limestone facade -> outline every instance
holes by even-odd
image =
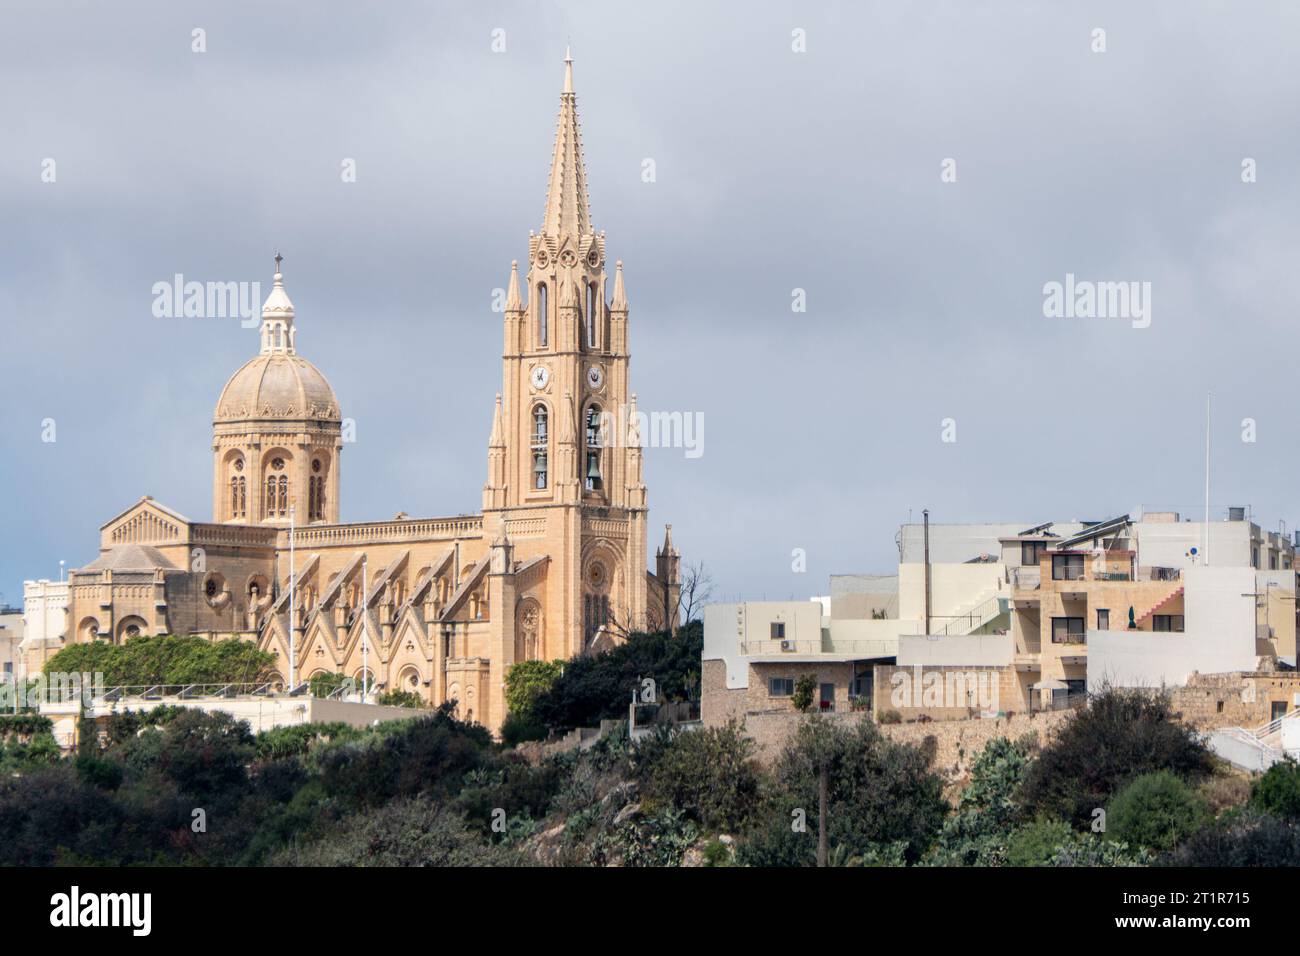
[[[525,270],[512,263],[505,305],[501,389],[495,397],[481,514],[340,524],[341,459],[346,437],[339,403],[323,373],[298,353],[294,310],[277,256],[273,288],[263,307],[260,353],[234,373],[220,393],[213,420],[213,521],[195,522],[147,496],[100,528],[100,557],[69,575],[69,639],[122,641],[141,634],[187,633],[255,641],[279,660],[277,683],[298,683],[319,673],[340,672],[377,689],[413,691],[432,704],[455,700],[461,715],[497,729],[505,716],[504,683],[507,668],[524,659],[563,659],[606,646],[632,630],[676,627],[680,558],[667,531],[653,569],[647,568],[648,510],[635,396],[630,392],[628,304],[620,262],[608,268],[605,235],[592,229],[570,59],[566,55],[564,84],[541,231],[530,235]]]

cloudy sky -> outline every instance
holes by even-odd
[[[155,319],[151,286],[171,278],[268,283],[277,246],[297,312],[298,348],[327,374],[358,434],[343,456],[343,520],[457,514],[479,508],[494,393],[500,388],[501,317],[490,305],[541,218],[566,41],[572,45],[594,221],[626,268],[635,388],[642,408],[703,414],[704,455],[654,448],[645,455],[653,528],[669,520],[687,561],[705,561],[722,596],[782,598],[824,592],[828,573],[890,569],[898,525],[928,506],[935,521],[1016,521],[1101,517],[1141,507],[1201,513],[1205,391],[1213,389],[1213,511],[1247,504],[1265,527],[1299,523],[1295,361],[1300,14],[1293,3],[635,3],[3,2],[0,23],[0,594],[20,604],[21,582],[93,560],[101,524],[146,493],[199,521],[211,518],[211,412],[226,377],[257,350],[257,333],[230,319]],[[1044,317],[1043,286],[1070,273],[1085,280],[1150,282],[1152,321]],[[806,550],[807,571],[791,572],[793,549]],[[357,182],[342,183],[343,159],[355,159]],[[192,52],[194,28],[206,31],[206,53]],[[792,290],[805,289],[806,312],[792,311]],[[1244,159],[1254,159],[1257,182],[1242,182]],[[956,182],[941,181],[945,159],[955,159]],[[1254,419],[1256,442],[1242,441],[1244,418]]]

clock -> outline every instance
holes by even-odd
[[[533,367],[530,376],[530,381],[534,389],[540,390],[545,388],[549,380],[549,369],[544,365],[539,364]]]
[[[593,389],[597,389],[601,388],[604,379],[602,370],[597,366],[592,365],[587,370],[586,377],[588,385]]]

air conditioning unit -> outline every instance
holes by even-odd
[[[784,652],[795,651],[795,645],[793,641],[789,640],[781,640],[781,650]]]

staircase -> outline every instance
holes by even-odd
[[[1136,618],[1135,624],[1140,629],[1142,624],[1158,613],[1169,604],[1183,595],[1185,590],[1185,586],[1181,585],[1158,603],[1146,611],[1140,616]]]
[[[1239,727],[1221,728],[1210,733],[1206,743],[1212,751],[1235,766],[1253,772],[1263,772],[1273,765],[1287,758],[1282,742],[1282,726],[1284,722],[1300,717],[1300,710],[1295,710],[1253,730]]]
[[[935,634],[947,636],[971,634],[1006,612],[1008,600],[1006,596],[1000,596],[996,592],[979,600],[966,611],[958,615],[954,615],[941,627],[935,629]]]

